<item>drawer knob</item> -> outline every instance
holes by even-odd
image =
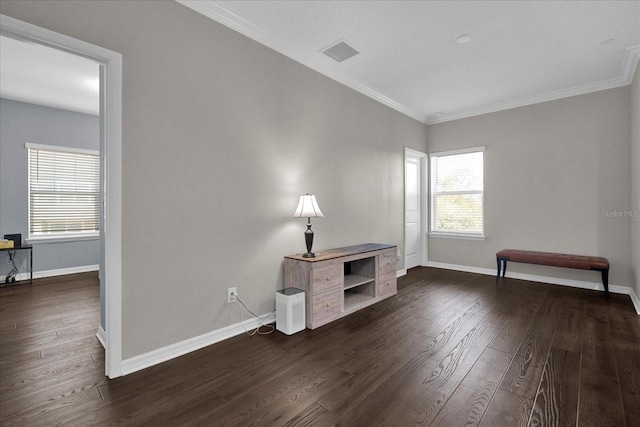
[[[331,303],[330,305],[330,302],[327,302],[326,305],[326,307],[330,307]]]

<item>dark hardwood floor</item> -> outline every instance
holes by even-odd
[[[503,426],[640,426],[640,319],[627,296],[613,294],[609,302],[598,292],[506,279],[497,286],[489,276],[418,267],[399,279],[399,295],[323,327],[289,336],[276,332],[270,335],[242,335],[151,368],[110,381],[104,377],[104,354],[95,336],[99,320],[99,291],[95,273],[39,280],[33,284],[0,289],[0,425],[158,425],[371,426]]]

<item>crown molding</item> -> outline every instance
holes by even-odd
[[[640,57],[640,45],[636,45],[638,46],[633,46],[626,49],[625,56],[623,62],[622,70],[620,79],[627,84],[631,84],[633,79],[634,74]]]
[[[446,122],[516,108],[585,94],[625,86],[631,84],[640,55],[640,45],[626,48],[622,67],[619,77],[611,79],[565,89],[543,93],[538,95],[492,104],[459,112],[449,114],[445,114],[439,117],[430,119],[425,123],[428,125]]]
[[[627,85],[619,78],[608,80],[556,91],[549,92],[541,94],[493,104],[483,106],[445,115],[427,121],[426,124],[429,125],[482,115],[521,107],[585,94]]]
[[[417,112],[368,86],[360,81],[349,77],[334,65],[317,57],[312,53],[302,49],[262,27],[242,17],[215,1],[189,0],[175,0],[175,1],[272,49],[310,68],[403,114],[428,125],[446,122],[560,99],[618,87],[630,84],[634,74],[640,55],[640,45],[627,48],[625,54],[620,76],[615,78],[579,86],[482,106],[444,114],[438,117],[429,116]]]

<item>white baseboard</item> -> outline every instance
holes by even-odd
[[[592,290],[597,290],[604,291],[604,287],[601,283],[589,282],[545,276],[513,272],[507,272],[506,277],[511,278],[536,282],[566,286]],[[496,277],[496,270],[491,269],[443,263],[435,262],[428,262],[427,266],[437,268],[467,272],[488,275]],[[609,284],[609,291],[613,293],[629,295],[637,312],[640,316],[640,301],[635,293],[634,289],[628,286]]]
[[[38,271],[34,271],[33,276],[33,280],[41,278],[60,276],[94,271],[99,271],[99,265],[97,264],[95,265],[90,265],[57,269]],[[29,280],[30,274],[28,273],[19,273],[16,277],[16,281]],[[4,276],[0,276],[0,283],[4,283],[6,279],[6,275]]]
[[[214,331],[154,350],[122,361],[122,375],[126,375],[161,363],[233,337],[243,333],[247,330],[251,330],[256,328],[261,324],[269,324],[275,322],[275,312],[267,315],[260,316],[260,320],[255,318],[246,320]]]
[[[99,326],[96,336],[98,340],[101,344],[104,349],[106,350],[106,333],[102,326]]]
[[[430,267],[466,272],[481,274],[490,275],[495,275],[495,271],[488,269],[476,267],[467,266],[444,263],[429,261],[426,266]]]
[[[161,363],[225,340],[246,332],[246,330],[251,330],[257,328],[260,324],[268,324],[275,323],[275,313],[260,316],[261,320],[255,318],[250,319],[195,337],[143,354],[122,361],[122,374],[126,375]],[[407,269],[396,271],[397,278],[407,274]]]
[[[53,277],[57,276],[74,274],[87,272],[98,271],[100,267],[98,263],[94,265],[90,265],[48,270],[40,271],[36,271],[33,275],[34,279],[39,278]]]

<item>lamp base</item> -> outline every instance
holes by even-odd
[[[310,219],[309,217],[307,225],[307,229],[304,234],[305,234],[305,240],[307,251],[304,255],[303,253],[303,258],[311,258],[315,257],[315,254],[311,251],[313,243],[314,233],[311,229],[311,224]]]

